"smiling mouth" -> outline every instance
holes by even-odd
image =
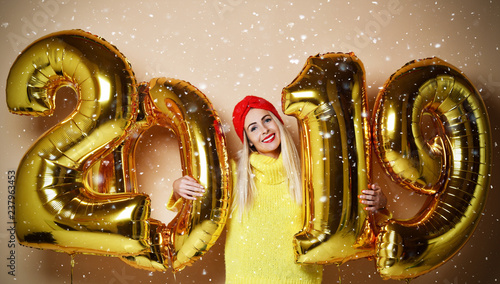
[[[275,134],[272,134],[266,137],[261,141],[264,143],[269,143],[273,141],[275,137]]]

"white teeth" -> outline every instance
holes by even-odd
[[[275,135],[274,134],[270,136],[262,141],[263,142],[265,143],[273,139]]]

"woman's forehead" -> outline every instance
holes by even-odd
[[[269,115],[270,112],[267,110],[257,108],[253,108],[249,110],[245,118],[245,122],[244,123],[245,127],[251,124],[262,120],[262,118],[268,115]]]

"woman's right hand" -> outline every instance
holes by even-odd
[[[174,181],[173,185],[173,189],[174,199],[176,200],[181,197],[190,200],[195,200],[197,196],[202,196],[205,191],[204,187],[197,182],[196,180],[189,176],[184,176]]]

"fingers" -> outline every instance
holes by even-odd
[[[376,201],[366,199],[362,199],[360,195],[360,200],[358,201],[367,207],[363,208],[368,211],[374,211],[378,209],[379,208],[378,205],[379,203]]]
[[[367,201],[373,201],[378,199],[380,191],[372,190],[362,190],[362,194],[358,196],[359,199]]]
[[[373,190],[362,190],[362,192],[363,194],[358,196],[358,198],[368,200],[372,200],[376,199],[377,193]]]
[[[368,206],[363,209],[371,213],[375,213],[378,209],[374,206]]]
[[[365,195],[360,195],[359,198],[363,199],[374,200],[381,194],[382,194],[381,188],[376,184],[370,184],[369,183],[368,188],[372,188],[370,189],[362,190],[362,193]]]
[[[190,177],[187,177],[183,179],[182,178],[180,186],[184,189],[186,190],[190,190],[190,191],[203,193],[204,192],[204,188],[196,181]]]
[[[366,205],[365,210],[370,212],[374,212],[386,206],[386,198],[378,184],[369,184],[368,187],[370,189],[362,190],[362,194],[358,196],[359,200],[359,202],[365,205]]]
[[[205,191],[204,187],[197,182],[196,180],[189,176],[183,176],[183,177],[175,181],[174,180],[173,189],[175,193],[176,193],[180,196],[186,199],[191,200],[196,200],[196,198],[203,195]]]

